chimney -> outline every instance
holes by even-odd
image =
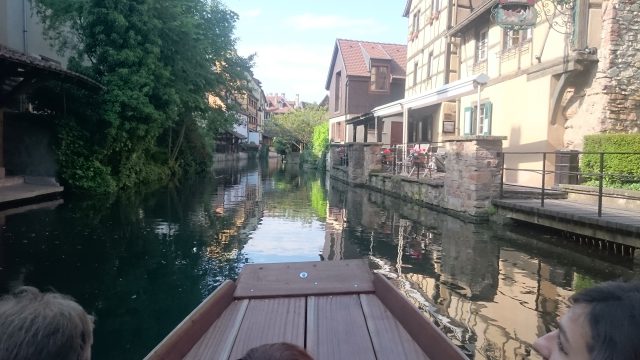
[[[281,96],[285,101],[286,99],[285,93],[281,93]]]

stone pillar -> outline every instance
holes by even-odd
[[[487,214],[488,209],[491,205],[491,199],[499,194],[502,165],[502,142],[508,138],[502,136],[465,136],[451,139],[446,141],[446,156],[444,185],[446,208],[474,216],[482,216]]]
[[[379,155],[381,151],[381,144],[377,143],[351,143],[347,145],[347,149],[349,161],[348,170],[348,182],[355,185],[363,185],[367,183],[370,171],[381,170],[381,163]]]

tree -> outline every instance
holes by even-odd
[[[312,105],[302,109],[297,109],[293,111],[282,114],[275,115],[270,122],[265,124],[265,132],[271,136],[294,145],[302,151],[312,142],[314,128],[319,125],[327,122],[327,115],[326,108],[318,106]]]
[[[37,8],[50,38],[63,50],[71,55],[69,68],[92,77],[106,87],[97,98],[75,97],[76,101],[89,101],[93,106],[77,106],[74,114],[66,122],[74,131],[62,131],[59,148],[62,174],[75,174],[81,177],[88,172],[81,164],[93,164],[108,170],[101,175],[111,178],[119,188],[180,174],[187,164],[207,164],[206,157],[210,155],[207,149],[207,139],[236,120],[229,112],[211,107],[208,102],[207,93],[225,100],[242,90],[251,67],[251,59],[237,56],[233,34],[237,15],[215,0],[37,0]],[[91,190],[100,190],[100,179],[88,180],[67,178],[74,185]],[[64,153],[69,141],[76,147],[92,150]],[[232,110],[235,105],[228,102],[225,109]],[[77,161],[78,155],[86,158]]]

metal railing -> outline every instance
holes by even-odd
[[[502,167],[500,187],[500,197],[504,198],[504,185],[540,190],[540,206],[544,208],[547,192],[558,190],[560,184],[570,184],[581,185],[586,182],[591,185],[597,180],[597,194],[585,192],[581,194],[597,196],[597,216],[602,217],[603,198],[620,198],[640,201],[640,197],[631,196],[620,193],[609,195],[604,192],[605,180],[619,184],[639,184],[640,189],[640,176],[632,173],[618,173],[607,171],[607,160],[618,162],[625,158],[614,158],[625,156],[630,160],[640,162],[640,152],[590,152],[568,151],[558,151],[554,152],[502,152]],[[526,172],[540,175],[540,186],[505,183],[505,172]],[[507,161],[518,163],[530,163],[541,162],[541,168],[537,169],[519,168],[513,168],[507,167]],[[547,175],[554,175],[554,187],[549,187],[547,183]],[[584,168],[591,169],[595,167],[597,171],[581,171],[581,162]],[[555,169],[550,171],[547,167],[548,164],[555,164]],[[522,161],[523,157],[527,161]],[[610,189],[619,189],[614,187]],[[569,181],[561,181],[565,179]]]
[[[399,145],[383,147],[381,154],[382,171],[390,174],[418,178],[427,176],[431,177],[432,173],[439,170],[444,170],[443,153],[438,152],[438,149],[444,148],[444,143],[413,143],[406,146]]]

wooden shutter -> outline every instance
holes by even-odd
[[[464,134],[462,135],[470,135],[472,134],[473,124],[473,108],[471,107],[466,107],[464,110],[464,125],[463,130],[464,128]]]
[[[491,135],[491,126],[492,106],[492,102],[488,102],[483,104],[483,122],[482,127],[483,131],[482,135]]]

